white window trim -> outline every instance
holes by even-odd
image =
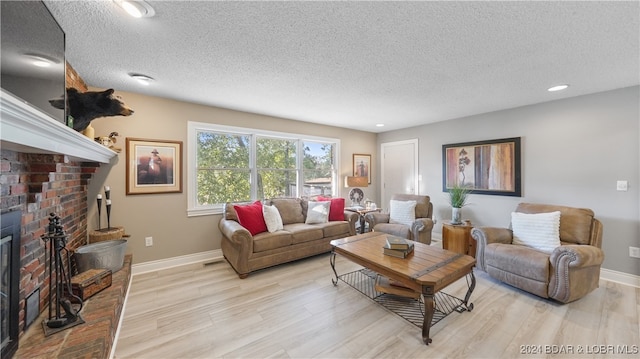
[[[271,137],[283,139],[292,139],[304,141],[335,143],[335,158],[332,182],[335,184],[334,193],[338,193],[340,186],[339,180],[340,158],[340,139],[307,135],[303,134],[289,133],[256,129],[223,125],[210,123],[188,121],[187,144],[187,191],[188,201],[187,216],[190,217],[221,214],[223,209],[222,205],[208,206],[197,206],[197,199],[196,153],[196,136],[198,131],[226,132],[232,134],[251,135],[255,140],[255,136]],[[297,189],[302,189],[302,183],[303,179],[299,175]],[[250,161],[250,166],[254,166],[254,159]],[[255,198],[256,194],[252,193],[252,198]],[[299,153],[303,153],[301,148],[299,148]],[[252,185],[252,192],[255,191]]]

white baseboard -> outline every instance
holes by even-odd
[[[132,266],[132,276],[144,273],[171,268],[184,265],[198,263],[208,263],[223,260],[223,255],[221,249],[215,250],[170,258],[134,264]]]
[[[601,279],[622,284],[640,288],[640,276],[635,275],[622,272],[615,271],[607,269],[601,268],[600,277]]]

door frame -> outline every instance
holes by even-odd
[[[381,143],[380,147],[381,159],[380,163],[381,185],[381,201],[384,201],[385,197],[385,181],[384,183],[385,175],[385,159],[386,151],[387,147],[410,144],[414,144],[414,172],[415,176],[414,181],[414,194],[419,194],[419,165],[418,156],[419,152],[418,148],[419,142],[417,138],[413,139],[399,141],[396,141]]]

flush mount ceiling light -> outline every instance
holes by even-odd
[[[141,84],[148,86],[151,82],[155,81],[155,79],[149,76],[141,74],[132,73],[128,75],[136,80]]]
[[[58,64],[61,62],[58,60],[44,55],[36,54],[24,54],[24,57],[28,59],[32,65],[39,67],[44,67],[42,68],[50,67],[56,64]]]
[[[383,123],[380,123],[376,124],[376,127],[384,127],[384,124]]]
[[[149,4],[144,1],[140,0],[112,0],[117,4],[123,9],[131,16],[137,18],[147,17],[151,17],[155,15],[155,11]]]
[[[568,88],[570,86],[567,84],[561,84],[563,85],[558,85],[548,88],[548,90],[546,91],[553,92],[564,90]]]

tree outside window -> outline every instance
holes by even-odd
[[[249,163],[250,155],[250,136],[199,131],[197,135],[197,167],[196,171],[197,179],[197,199],[198,205],[212,205],[227,202],[241,202],[250,200],[250,167]]]
[[[307,140],[290,136],[273,134],[266,135],[246,133],[231,133],[226,131],[206,130],[200,129],[195,132],[195,146],[196,158],[194,172],[196,177],[195,206],[199,208],[220,208],[224,202],[245,202],[269,198],[286,197],[312,197],[317,195],[332,196],[337,188],[335,170],[336,142]]]
[[[256,152],[257,156],[257,191],[258,199],[284,197],[290,197],[295,196],[295,191],[291,191],[292,185],[297,184],[297,140],[291,140],[268,138],[262,138],[258,137],[256,144],[257,148]]]

